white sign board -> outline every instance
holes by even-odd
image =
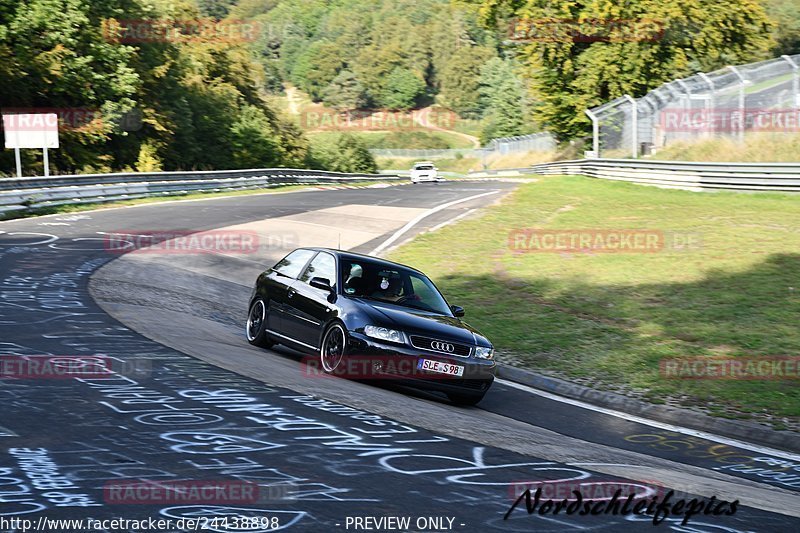
[[[37,114],[9,113],[2,116],[5,141],[5,148],[59,148],[58,129],[58,118],[55,113]]]

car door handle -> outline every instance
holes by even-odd
[[[292,298],[296,293],[297,292],[293,289],[289,289],[288,292],[288,298]]]

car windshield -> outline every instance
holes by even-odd
[[[359,259],[343,259],[341,263],[342,283],[343,291],[345,295],[373,300],[445,315],[452,316],[451,310],[444,299],[433,284],[426,276],[409,269],[394,265],[390,265]]]
[[[432,166],[428,165],[420,165],[415,168],[418,170],[432,170],[433,168]]]

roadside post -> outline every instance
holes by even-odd
[[[627,94],[623,96],[631,105],[631,146],[632,158],[637,159],[639,155],[638,146],[638,105],[636,100],[630,95]]]
[[[4,111],[2,115],[5,143],[5,148],[15,150],[15,158],[17,177],[22,178],[22,170],[20,149],[43,149],[44,176],[49,178],[49,161],[48,148],[59,148],[58,125],[58,116],[54,113],[33,114],[8,111]]]
[[[736,75],[740,82],[738,100],[738,111],[740,118],[738,133],[740,142],[744,141],[745,132],[746,126],[745,122],[746,112],[746,92],[747,80],[741,73],[739,69],[733,66],[727,67]]]
[[[793,103],[796,108],[800,111],[800,65],[797,64],[791,56],[785,55],[781,57],[789,63],[793,71],[792,87],[793,99]]]
[[[600,158],[600,132],[599,117],[590,109],[585,110],[585,114],[591,119],[593,127],[593,147],[592,151],[595,158]]]

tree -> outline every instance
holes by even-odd
[[[532,128],[528,125],[526,119],[527,111],[525,103],[525,92],[520,80],[513,76],[502,79],[494,94],[488,112],[488,123],[481,134],[481,140],[485,143],[495,138],[514,136],[529,133]]]
[[[101,161],[98,156],[119,133],[114,131],[113,119],[135,107],[135,99],[141,88],[141,75],[134,69],[135,50],[128,46],[121,46],[105,39],[100,27],[101,19],[115,15],[118,7],[109,2],[94,6],[79,0],[31,0],[27,1],[3,0],[0,14],[0,80],[2,107],[59,110],[66,121],[61,124],[60,149],[51,153],[51,164],[58,169],[79,169]],[[89,127],[82,128],[83,124],[70,122],[69,115],[82,111],[102,116]],[[13,155],[4,150],[0,155],[3,168],[12,167]],[[133,13],[140,13],[135,5],[120,2]],[[101,164],[106,165],[108,158]]]
[[[425,98],[440,94],[440,100],[460,112],[475,114],[478,101],[477,80],[482,62],[495,55],[496,44],[491,33],[480,25],[475,10],[443,0],[340,0],[333,2],[322,0],[282,0],[273,8],[265,9],[259,19],[269,31],[270,36],[261,38],[253,45],[261,57],[280,64],[283,77],[318,101],[326,99],[325,90],[343,69],[352,72],[362,87],[367,101],[359,106],[403,109],[415,104],[426,105],[433,103]],[[397,94],[390,78],[398,68],[410,72],[424,85],[420,91],[410,76],[404,76],[413,98],[403,93]],[[333,60],[333,51],[341,62]],[[230,13],[238,13],[235,7]]]
[[[535,114],[541,124],[552,130],[562,139],[581,137],[588,133],[590,124],[584,110],[625,94],[640,96],[665,82],[701,71],[706,71],[765,58],[770,45],[769,22],[758,0],[685,0],[679,3],[667,3],[660,0],[634,0],[623,3],[600,0],[589,2],[553,2],[549,0],[532,0],[525,2],[514,0],[475,0],[486,23],[492,27],[508,27],[507,17],[518,17],[517,30],[528,42],[519,46],[519,57],[523,60],[537,100]],[[571,21],[585,20],[581,27]],[[552,21],[543,27],[536,22]]]
[[[535,130],[531,118],[530,99],[524,84],[516,72],[518,66],[511,60],[506,60],[496,57],[485,63],[481,70],[480,81],[478,92],[480,96],[480,107],[486,120],[480,139],[485,143],[495,138],[526,134]]]
[[[240,110],[237,120],[231,125],[231,147],[235,166],[242,168],[261,168],[279,165],[281,161],[280,137],[275,134],[273,126],[263,110],[254,106],[248,106]]]
[[[299,87],[309,94],[314,101],[320,101],[324,90],[344,67],[345,52],[335,43],[327,41],[318,41],[313,43],[298,57],[297,62],[292,72],[292,81]]]
[[[326,169],[332,171],[345,172],[374,173],[378,171],[376,163],[363,141],[354,135],[344,132],[333,139],[325,139],[312,144],[307,163],[310,167]]]
[[[216,19],[223,19],[228,13],[234,0],[197,0],[197,3],[202,13],[206,16],[212,17]]]
[[[800,4],[795,0],[765,0],[765,8],[774,25],[774,30],[773,34],[776,41],[776,45],[774,49],[774,55],[777,56],[785,54],[789,55],[800,54]]]
[[[386,81],[386,85],[381,94],[379,103],[386,108],[396,110],[406,110],[413,107],[417,99],[425,91],[425,83],[411,71],[405,68],[400,67],[396,67],[391,73]]]
[[[458,49],[451,59],[446,64],[439,77],[439,96],[438,100],[441,105],[450,109],[463,116],[477,116],[480,111],[480,96],[479,91],[481,67],[495,54],[487,48],[479,47],[464,47]]]
[[[61,173],[80,171],[109,171],[136,168],[161,168],[168,170],[199,168],[233,168],[261,163],[295,165],[306,158],[307,144],[295,127],[279,119],[264,100],[264,90],[272,82],[245,44],[196,35],[183,39],[175,39],[176,32],[152,33],[141,38],[141,22],[131,34],[125,32],[139,21],[159,21],[162,29],[176,30],[174,21],[193,20],[201,16],[195,1],[151,0],[0,0],[0,80],[2,108],[59,109],[66,117],[89,113],[94,119],[88,124],[62,123],[59,149],[51,154],[51,165]],[[0,151],[0,170],[13,169],[13,153]],[[127,125],[121,118],[135,113],[141,119]],[[228,3],[224,0],[207,4],[219,6]]]
[[[349,172],[372,173],[377,172],[377,166],[374,159],[363,142],[357,137],[351,134],[346,133],[339,136],[337,143],[338,158],[334,170],[341,172]]]
[[[366,105],[367,101],[365,90],[354,73],[348,70],[342,70],[323,91],[323,102],[328,106],[340,111],[348,111],[358,109]]]

